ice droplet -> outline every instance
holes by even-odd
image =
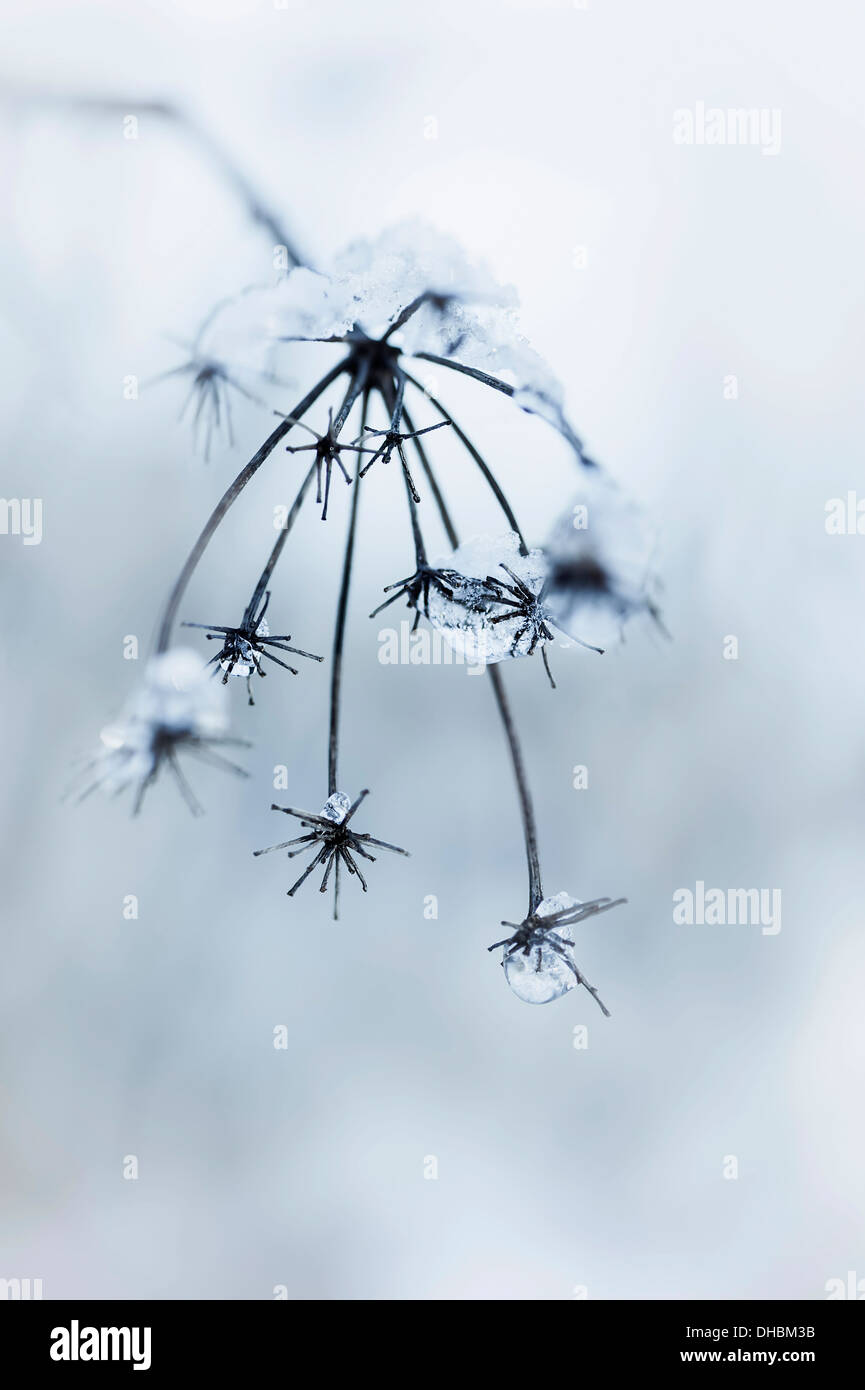
[[[508,984],[519,999],[532,1004],[544,1004],[562,996],[577,986],[577,977],[569,962],[573,940],[572,927],[565,925],[549,929],[560,941],[544,943],[539,931],[537,944],[531,945],[527,956],[521,949],[508,956],[506,947],[503,955],[504,972]],[[577,905],[577,901],[565,892],[550,898],[544,899],[536,910],[536,916],[544,917]],[[562,942],[567,943],[565,956],[553,948]]]
[[[246,677],[252,674],[256,669],[250,643],[242,638],[235,638],[232,644],[232,655],[221,658],[220,663],[221,669],[233,676]],[[256,632],[257,637],[269,637],[269,628],[266,619],[262,619],[258,625]]]
[[[472,664],[496,663],[509,658],[528,655],[532,644],[532,633],[524,629],[524,620],[521,616],[494,622],[493,617],[507,611],[491,593],[485,581],[490,578],[511,586],[515,575],[535,594],[540,594],[546,575],[546,562],[542,551],[533,550],[524,556],[520,550],[519,538],[514,532],[496,536],[480,535],[465,541],[449,556],[440,562],[439,567],[446,574],[453,591],[452,600],[437,589],[430,592],[428,619],[452,648]]]
[[[351,800],[345,793],[335,792],[329,798],[320,812],[321,816],[337,824],[342,823],[351,807]]]

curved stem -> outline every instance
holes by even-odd
[[[316,472],[316,464],[313,463],[303,481],[259,579],[254,592],[243,616],[242,627],[251,624],[291,530],[300,512],[305,495]]]
[[[459,543],[457,533],[454,527],[436,479],[433,473],[424,447],[420,439],[415,436],[411,441],[417,453],[420,462],[436,502],[442,522],[452,548],[456,549]],[[408,411],[404,408],[403,415],[410,431],[414,432],[414,425]]]
[[[327,388],[347,368],[350,358],[345,358],[321,379],[303,399],[289,416],[285,418],[260,447],[220,499],[197,540],[168,598],[161,622],[157,644],[157,654],[167,650],[178,608],[190,580],[209,542],[240,493],[293,425],[315,402]]]
[[[425,387],[408,373],[404,373],[406,380],[427,397],[440,416],[449,423],[457,436],[481,471],[497,500],[512,530],[519,539],[521,554],[526,555],[528,551],[521,529],[503,491],[491,470],[482,457],[476,447],[437,398],[430,393]]]
[[[539,391],[536,396],[556,418],[552,419],[542,411],[523,405],[522,408],[547,420],[564,437],[574,450],[581,463],[587,467],[596,467],[593,461],[586,456],[582,442],[564,415],[558,403],[544,393]],[[415,352],[412,356],[450,369],[472,378],[513,398],[516,394],[516,388],[481,370],[459,362],[455,359],[438,356],[427,352]]]
[[[488,664],[486,669],[492,683],[497,705],[507,739],[517,786],[524,836],[528,875],[529,917],[543,899],[535,816],[520,744],[499,668],[494,664]],[[443,524],[454,548],[458,547],[458,537],[446,504],[436,482],[419,440],[414,438],[413,442],[426,472],[441,515]],[[410,429],[414,429],[406,411],[405,417]]]
[[[215,168],[242,203],[251,219],[261,225],[276,245],[284,247],[291,266],[296,267],[305,263],[277,213],[265,204],[240,168],[206,128],[173,104],[157,100],[137,101],[133,98],[121,102],[110,98],[71,98],[71,103],[79,109],[115,113],[122,116],[131,111],[138,116],[149,116],[166,121],[188,136],[210,160]],[[59,100],[46,94],[40,98],[46,103]]]
[[[422,351],[412,354],[415,358],[424,360],[471,377],[511,397],[515,395],[515,388],[480,369],[468,366],[453,359],[440,356]]]
[[[537,831],[532,800],[525,771],[521,748],[513,721],[501,674],[497,666],[493,664],[487,667],[509,746],[521,809],[529,880],[528,889],[529,903],[527,916],[531,916],[535,912],[543,897],[537,840]]]
[[[404,462],[402,441],[398,441],[398,446],[404,481],[407,495],[415,552],[416,564],[418,568],[426,564],[426,553],[419,521],[416,495],[413,490],[408,469]],[[403,409],[403,399],[406,374],[399,371],[396,384],[384,382],[381,389],[386,407],[391,414],[391,428],[394,433],[398,430]]]
[[[345,628],[355,542],[359,498],[361,489],[359,476],[362,458],[359,453],[356,460],[352,500],[337,610],[332,654],[330,720],[328,763],[328,795],[333,795],[338,789],[339,720]],[[369,398],[366,391],[363,396],[361,412],[361,434],[365,425]]]

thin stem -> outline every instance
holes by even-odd
[[[429,302],[436,302],[443,303],[452,297],[445,293],[427,290],[418,295],[400,312],[398,316],[388,327],[381,341],[386,341],[399,329],[425,304]]]
[[[411,441],[416,451],[436,502],[442,522],[452,548],[456,549],[459,543],[457,534],[450,517],[449,512],[432,470],[424,446],[416,435]],[[403,414],[410,431],[414,431],[414,425],[408,411],[404,407]]]
[[[345,358],[329,371],[303,399],[291,414],[283,420],[260,447],[220,499],[197,540],[172,590],[166,605],[159,631],[157,653],[167,650],[178,608],[190,580],[209,542],[233,504],[251,479],[295,423],[345,370],[351,358]]]
[[[557,416],[554,421],[540,411],[523,406],[529,413],[539,415],[553,425],[572,447],[583,465],[587,467],[597,467],[585,454],[582,442],[566,418],[557,402],[549,398],[542,392],[536,392],[537,398],[545,404]],[[470,377],[513,398],[516,393],[516,388],[481,370],[461,363],[451,358],[447,358],[425,352],[415,352],[413,356],[453,370]]]
[[[517,786],[523,824],[529,883],[529,916],[535,912],[543,897],[537,841],[537,831],[532,801],[519,742],[501,674],[496,665],[492,664],[487,667],[508,742]]]
[[[495,496],[512,530],[519,537],[521,554],[528,555],[528,549],[515,515],[504,493],[495,477],[476,447],[437,398],[408,373],[404,373],[405,379],[426,396],[441,417],[449,423],[457,436],[481,471]]]
[[[353,373],[346,393],[337,415],[330,428],[330,434],[332,439],[336,440],[341,432],[353,406],[366,385],[369,372],[369,359],[365,357]]]
[[[357,454],[352,499],[336,618],[332,655],[330,721],[328,761],[328,783],[329,797],[338,790],[337,774],[338,770],[339,722],[345,628],[355,542],[359,498],[361,489],[359,477],[362,455]],[[361,411],[361,434],[366,421],[369,396],[364,392]]]
[[[454,360],[425,352],[415,352],[413,356],[450,369],[471,377],[511,397],[515,394],[515,388],[499,379],[488,374],[477,368],[471,367]]]
[[[521,749],[501,674],[496,664],[488,664],[486,668],[492,683],[497,705],[507,738],[519,796],[524,835],[528,874],[529,916],[533,913],[543,898],[535,816]],[[454,548],[458,546],[457,534],[444,499],[437,485],[429,464],[415,438],[414,443],[418,450],[439,508],[444,526]],[[406,411],[405,417],[410,429],[413,428]]]
[[[303,481],[285,521],[243,616],[241,626],[245,627],[251,624],[291,530],[299,514],[307,491],[316,472],[316,464],[313,463]]]
[[[209,132],[181,109],[171,104],[158,101],[139,102],[132,99],[123,102],[113,99],[86,98],[73,100],[73,104],[81,109],[125,114],[131,111],[137,116],[148,115],[168,122],[187,135],[210,160],[218,172],[242,203],[251,219],[263,227],[275,244],[285,248],[287,259],[292,267],[306,264],[288,233],[278,214],[265,204],[241,170],[225,150]],[[45,94],[44,101],[52,100]]]
[[[395,434],[399,432],[403,409],[405,386],[408,375],[397,367],[396,386],[395,390],[391,390],[389,386],[383,391],[386,403],[391,412],[390,431]]]
[[[418,568],[426,564],[426,553],[419,522],[417,502],[411,483],[407,467],[403,467],[402,472],[407,495],[415,552],[416,563]],[[403,408],[404,387],[408,376],[399,370],[396,388],[389,382],[383,384],[381,388],[386,407],[391,413],[391,431],[398,431]],[[403,463],[402,441],[398,441],[398,450]]]

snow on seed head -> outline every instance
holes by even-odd
[[[224,733],[228,724],[224,695],[220,684],[211,680],[206,667],[197,653],[187,648],[175,648],[155,657],[146,668],[143,684],[132,698],[127,708],[130,720],[159,726],[180,734],[187,733],[199,737],[208,737]]]
[[[457,241],[416,219],[390,227],[373,239],[357,239],[335,258],[330,268],[331,277],[349,292],[359,322],[370,335],[384,331],[404,308],[426,292],[433,296],[404,327],[402,341],[408,351],[418,351],[421,341],[429,352],[449,338],[443,325],[453,305],[467,301],[492,305],[504,310],[514,308],[517,303],[514,288],[499,285],[485,265],[472,261]]]
[[[544,637],[538,637],[522,609],[512,617],[512,596],[524,587],[531,609],[532,597],[540,595],[547,573],[546,561],[542,551],[534,550],[523,556],[516,533],[511,532],[493,537],[481,535],[467,540],[437,566],[448,580],[453,597],[438,589],[430,590],[429,620],[451,647],[472,663],[495,663],[511,657],[528,655]]]
[[[654,541],[641,510],[598,468],[584,471],[580,490],[569,509],[556,523],[545,547],[549,570],[544,605],[551,621],[576,639],[606,647],[620,640],[625,621],[641,612],[656,613],[652,593],[654,582],[651,570]]]
[[[184,747],[207,751],[223,742],[227,727],[226,698],[221,684],[212,681],[198,654],[179,647],[155,657],[147,666],[142,684],[129,700],[119,719],[101,732],[101,748],[92,763],[93,781],[83,796],[98,785],[110,792],[118,792],[129,786],[137,786],[136,811],[146,790],[165,762],[169,762],[193,811],[200,809],[180,773],[175,753]]]
[[[560,383],[520,330],[517,295],[513,287],[499,284],[485,265],[471,258],[455,240],[418,221],[405,221],[370,239],[357,239],[316,272],[302,266],[293,270],[267,293],[268,314],[259,314],[272,338],[341,338],[356,327],[372,337],[381,336],[409,305],[423,301],[396,333],[393,342],[408,356],[425,353],[446,357],[501,378],[515,389],[514,400],[523,410],[540,415],[565,432]]]

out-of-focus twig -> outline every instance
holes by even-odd
[[[260,196],[252,184],[222,145],[197,121],[180,107],[172,103],[152,100],[141,101],[60,92],[37,88],[17,87],[2,81],[0,85],[0,101],[12,110],[60,108],[94,114],[150,116],[176,128],[207,158],[246,210],[251,219],[262,227],[276,245],[284,248],[290,268],[306,264],[280,217]]]

